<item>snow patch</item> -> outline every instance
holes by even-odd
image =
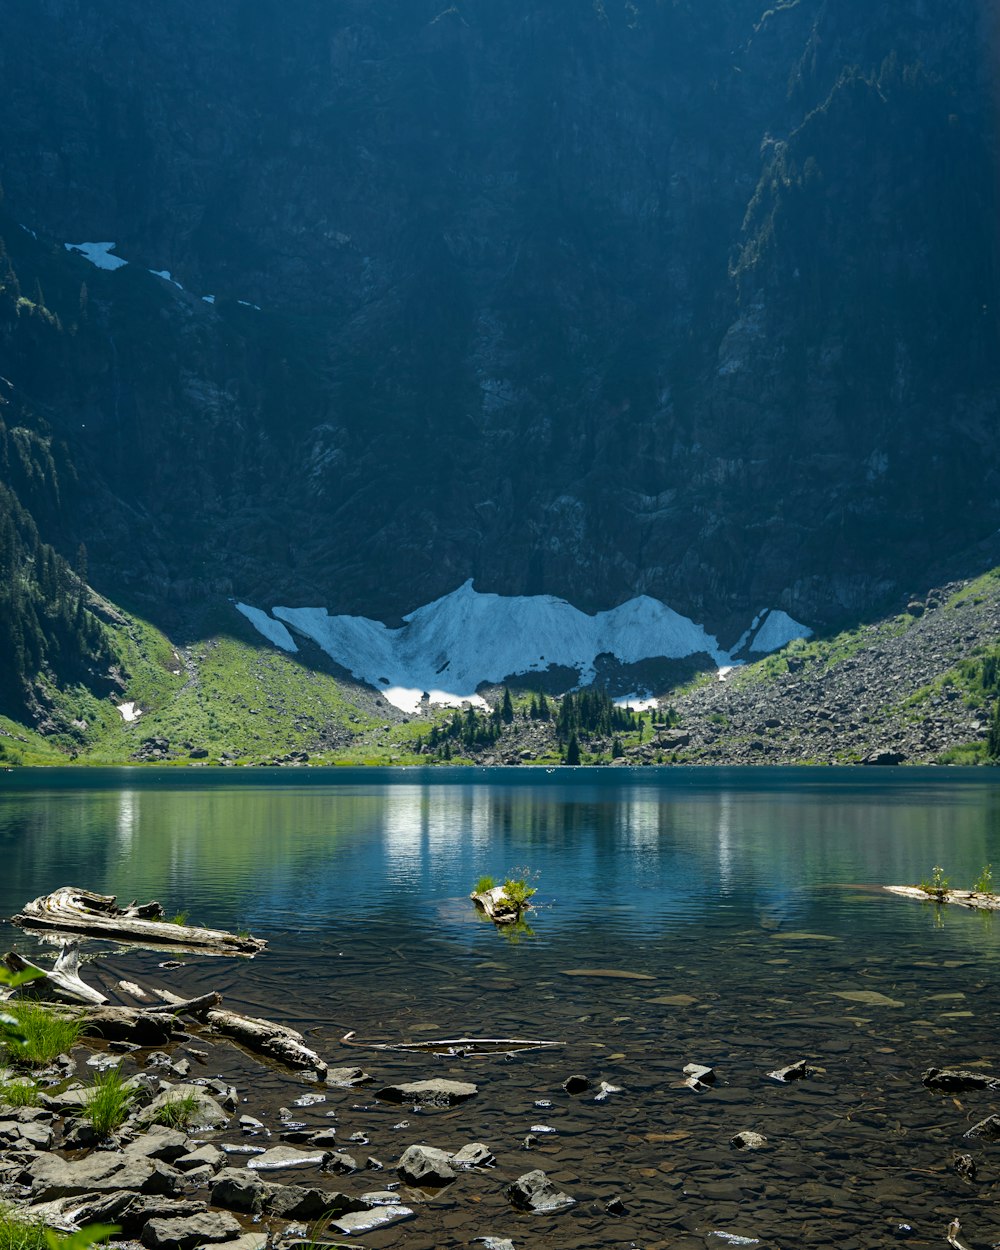
[[[797,622],[782,610],[772,610],[767,615],[763,623],[754,635],[749,650],[756,653],[769,653],[779,649],[794,640],[811,637],[813,630]]]
[[[425,692],[432,702],[455,704],[475,700],[477,685],[556,665],[576,669],[580,685],[594,681],[596,657],[607,652],[626,664],[653,657],[679,657],[705,652],[719,663],[725,658],[716,639],[699,626],[646,595],[593,617],[552,596],[508,597],[475,592],[471,580],[452,593],[407,615],[399,629],[390,629],[378,621],[352,616],[330,616],[325,608],[273,608],[273,615],[313,641],[356,677],[376,687],[396,707],[415,712]]]
[[[37,233],[32,229],[28,227],[22,223],[19,223],[21,229],[30,235],[33,239],[37,240]]]
[[[215,304],[215,295],[205,295],[201,297],[203,301],[211,305]]]
[[[85,242],[80,244],[64,243],[65,250],[79,253],[97,267],[106,270],[112,271],[125,266],[128,262],[120,257],[110,254],[116,246],[116,242]]]
[[[171,272],[167,270],[158,271],[150,269],[148,272],[153,275],[165,280],[181,290],[184,290],[182,284],[171,276]]]
[[[632,695],[614,699],[614,707],[627,708],[638,713],[658,708],[658,699],[654,697],[647,697],[636,695]]]
[[[242,306],[250,308],[257,311],[261,311],[260,306],[254,303],[244,300],[237,300],[237,303]]]
[[[410,713],[427,703],[487,706],[476,691],[480,684],[558,666],[577,671],[576,685],[588,685],[596,679],[596,658],[607,653],[625,665],[645,660],[707,654],[719,668],[721,680],[739,663],[704,628],[647,595],[638,597],[608,611],[589,615],[555,596],[502,596],[475,592],[471,579],[455,591],[407,615],[398,629],[361,616],[332,615],[323,607],[273,607],[272,615],[244,604],[235,605],[267,639],[286,650],[296,650],[291,631],[312,641],[357,679],[374,687],[393,705]],[[771,650],[812,632],[781,612],[760,613],[741,641],[753,635],[752,650]],[[656,698],[638,694],[617,702],[644,711],[656,706]]]
[[[124,722],[128,723],[132,723],[138,720],[143,712],[135,702],[126,702],[117,706],[117,709],[120,713]]]
[[[280,649],[293,653],[297,652],[298,648],[286,626],[258,608],[242,603],[236,603],[236,609],[243,614],[260,633]]]

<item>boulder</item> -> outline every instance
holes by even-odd
[[[471,1083],[442,1079],[427,1079],[414,1082],[384,1087],[377,1091],[376,1097],[384,1101],[425,1106],[452,1106],[474,1096],[479,1092],[477,1086]]]
[[[731,1137],[730,1144],[733,1148],[741,1150],[758,1150],[767,1146],[767,1138],[763,1135],[751,1130],[744,1130]]]
[[[127,1155],[135,1157],[145,1157],[162,1160],[169,1163],[178,1158],[189,1153],[194,1147],[183,1132],[161,1125],[154,1124],[149,1126],[140,1136],[125,1145],[124,1151]]]
[[[218,1171],[224,1165],[226,1158],[225,1154],[215,1146],[207,1143],[198,1148],[174,1160],[174,1165],[179,1171],[189,1173],[204,1166],[210,1168],[212,1172]]]
[[[152,1250],[191,1250],[209,1243],[225,1242],[241,1235],[243,1230],[235,1217],[223,1212],[207,1212],[180,1218],[162,1217],[149,1219],[139,1236],[142,1244]]]
[[[258,1211],[262,1210],[271,1189],[262,1178],[246,1170],[235,1168],[225,1168],[216,1175],[211,1192],[211,1201],[213,1205],[240,1212]]]
[[[177,1084],[164,1089],[137,1115],[137,1121],[141,1124],[152,1124],[165,1105],[176,1102],[180,1099],[194,1098],[194,1107],[188,1126],[194,1129],[207,1129],[221,1127],[228,1123],[229,1115],[219,1102],[203,1086],[194,1084]]]
[[[322,1149],[303,1151],[287,1145],[278,1145],[250,1158],[247,1165],[249,1169],[258,1171],[308,1167],[321,1167],[332,1158],[332,1152]]]
[[[84,1158],[70,1161],[51,1154],[41,1154],[34,1157],[26,1169],[25,1177],[31,1187],[32,1197],[37,1201],[81,1194],[104,1193],[117,1190],[130,1190],[136,1193],[170,1194],[175,1190],[179,1175],[165,1164],[114,1152],[96,1152]]]
[[[519,1176],[506,1190],[506,1195],[511,1204],[517,1208],[535,1213],[553,1213],[575,1204],[575,1199],[557,1189],[551,1180],[539,1168]]]
[[[0,1145],[5,1149],[49,1150],[52,1142],[53,1130],[48,1123],[35,1121],[2,1120],[0,1124]]]
[[[436,1148],[419,1145],[412,1145],[404,1151],[397,1166],[398,1173],[405,1182],[411,1185],[429,1187],[442,1187],[455,1179],[457,1174],[449,1161],[451,1157],[448,1152]]]
[[[269,1188],[269,1195],[266,1201],[266,1210],[273,1215],[296,1220],[314,1220],[329,1213],[337,1215],[365,1209],[368,1205],[361,1200],[352,1198],[338,1192],[330,1192],[314,1187],[272,1184]]]
[[[479,1167],[492,1167],[495,1163],[495,1157],[488,1147],[481,1143],[469,1143],[461,1148],[458,1152],[451,1157],[451,1162],[453,1166],[464,1168]]]

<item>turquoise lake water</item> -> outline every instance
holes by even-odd
[[[999,1073],[996,991],[1000,920],[892,897],[880,885],[918,882],[940,863],[954,885],[969,886],[985,863],[1000,865],[1000,781],[988,770],[769,769],[674,770],[70,770],[0,774],[0,913],[10,916],[26,900],[65,883],[162,904],[213,928],[249,929],[270,941],[268,953],[252,961],[192,959],[168,974],[156,968],[161,955],[100,953],[94,974],[163,980],[185,993],[220,987],[229,1005],[293,1023],[331,1063],[360,1063],[381,1080],[446,1072],[482,1082],[478,1098],[443,1116],[420,1115],[420,1139],[449,1147],[483,1139],[498,1156],[496,1172],[467,1179],[418,1206],[413,1221],[364,1238],[369,1245],[467,1245],[477,1236],[512,1236],[517,1246],[722,1246],[727,1235],[770,1245],[941,1245],[947,1220],[959,1215],[973,1245],[1000,1240],[994,1193],[1000,1170],[1000,1147],[963,1138],[969,1127],[1000,1107],[988,1091],[950,1098],[924,1089],[919,1077],[927,1066],[977,1063]],[[517,1035],[564,1042],[562,1049],[484,1061],[405,1055],[373,1049],[370,1044],[444,1037]],[[480,874],[503,875],[526,869],[538,891],[527,931],[505,936],[479,918],[467,895]],[[337,1110],[344,1137],[361,1131],[388,1168],[405,1144],[399,1109],[352,1092]],[[502,1196],[502,1182],[540,1166],[579,1201],[555,1218],[515,1214]],[[276,1114],[288,1078],[246,1059],[262,1114]],[[560,1082],[573,1071],[622,1087],[605,1101],[565,1095]],[[714,1065],[718,1083],[702,1095],[683,1087],[681,1069],[690,1060]],[[803,1057],[817,1070],[808,1081],[780,1085],[766,1073]],[[768,1135],[766,1152],[734,1152],[728,1139],[745,1127]],[[971,1186],[954,1171],[954,1154],[976,1154],[981,1178]],[[556,1130],[525,1152],[523,1137],[538,1122]],[[34,941],[7,925],[6,941],[31,954]],[[603,1204],[621,1195],[627,1215],[609,1217]]]

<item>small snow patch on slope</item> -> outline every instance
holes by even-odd
[[[85,242],[80,244],[64,243],[65,250],[79,253],[97,267],[106,270],[112,271],[125,266],[128,262],[119,257],[110,254],[116,246],[116,242]]]
[[[261,634],[279,648],[289,652],[297,652],[298,648],[285,625],[279,621],[275,620],[259,609],[243,603],[236,603],[236,609],[242,613]]]
[[[169,270],[164,270],[158,271],[150,268],[149,273],[166,281],[181,290],[185,290],[180,282],[173,278]]]
[[[811,637],[813,630],[797,622],[782,610],[772,610],[767,615],[763,623],[754,636],[749,648],[752,653],[769,653],[779,649],[795,639]]]

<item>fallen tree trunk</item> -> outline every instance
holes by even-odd
[[[291,1028],[268,1021],[249,1017],[221,1008],[207,1007],[203,1012],[199,1009],[197,1014],[220,1033],[240,1043],[250,1050],[275,1059],[295,1069],[313,1069],[323,1079],[328,1071],[328,1064],[306,1045],[303,1036]],[[176,1011],[190,1010],[193,1006],[168,991],[159,989],[153,991]]]
[[[140,905],[134,901],[125,908],[117,907],[116,896],[105,896],[75,887],[61,887],[48,895],[33,900],[11,919],[25,929],[42,929],[124,939],[139,944],[163,945],[218,954],[239,954],[252,955],[266,948],[266,941],[248,936],[243,937],[226,932],[173,923],[165,919],[162,906],[156,901]]]
[[[883,886],[886,891],[903,896],[917,899],[924,902],[932,902],[940,904],[952,904],[973,909],[991,911],[1000,910],[1000,894],[982,892],[971,890],[952,890],[928,891],[918,886]]]
[[[48,969],[42,968],[25,959],[16,952],[9,952],[4,958],[5,966],[15,973],[31,970],[39,974],[35,979],[12,991],[15,997],[53,998],[64,1001],[97,1005],[107,1003],[107,997],[82,981],[79,975],[79,948],[76,941],[64,944],[52,968]]]

